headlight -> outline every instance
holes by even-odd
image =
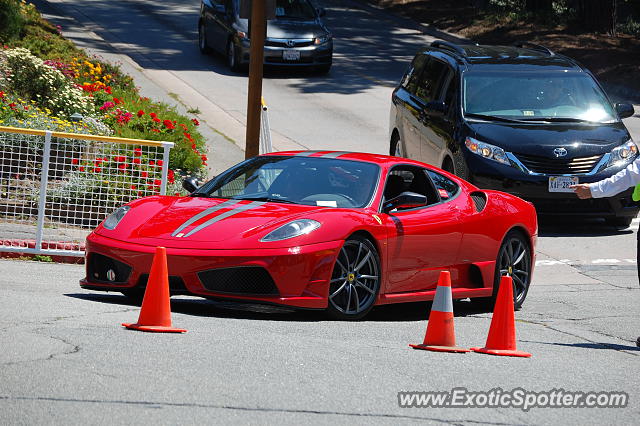
[[[322,225],[318,222],[310,219],[298,219],[281,226],[268,234],[259,241],[264,242],[268,242],[284,240],[302,235],[308,234],[317,229]]]
[[[503,149],[493,145],[479,141],[473,138],[467,137],[465,141],[466,147],[472,152],[485,158],[504,164],[509,165],[510,163]]]
[[[331,39],[331,35],[327,35],[315,38],[314,39],[314,44],[317,45],[323,44],[327,42]]]
[[[618,165],[622,166],[631,162],[637,157],[638,153],[638,148],[635,143],[631,139],[625,143],[613,149],[610,154],[610,158],[607,164],[607,167]]]
[[[116,227],[125,215],[130,209],[130,206],[123,206],[117,209],[104,220],[103,225],[106,229],[112,230],[116,228]]]

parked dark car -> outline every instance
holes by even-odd
[[[322,72],[328,72],[332,66],[333,43],[332,35],[320,19],[326,14],[324,8],[317,8],[308,0],[276,0],[275,19],[267,20],[267,31],[264,52],[264,64],[291,67],[312,67]],[[226,55],[228,66],[234,71],[240,71],[248,66],[250,47],[250,32],[248,20],[240,18],[240,0],[202,0],[198,25],[199,37],[199,48],[202,53],[216,52]]]
[[[634,114],[633,106],[629,104],[613,104],[592,74],[575,61],[541,46],[529,43],[507,46],[460,45],[437,40],[416,55],[398,87],[393,91],[390,115],[390,154],[417,159],[456,174],[482,188],[495,189],[511,193],[534,203],[540,215],[593,216],[604,217],[609,223],[620,226],[629,225],[640,209],[631,199],[629,190],[611,198],[579,200],[570,188],[570,184],[594,182],[617,173],[637,157],[638,149],[621,120]]]

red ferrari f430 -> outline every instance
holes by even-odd
[[[135,200],[117,209],[86,238],[86,276],[79,284],[86,289],[121,292],[132,297],[143,295],[156,246],[166,247],[171,295],[184,294],[211,298],[275,304],[311,309],[322,309],[336,319],[357,319],[363,317],[376,305],[433,300],[440,271],[451,271],[453,298],[495,298],[500,275],[509,274],[513,278],[515,307],[519,308],[525,300],[532,277],[537,230],[536,212],[530,203],[506,193],[481,189],[440,169],[409,159],[371,154],[328,151],[277,152],[245,160],[194,190],[189,196],[154,196]]]

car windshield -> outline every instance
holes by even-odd
[[[276,10],[275,12],[276,18],[311,20],[315,19],[315,10],[309,2],[305,0],[276,0]]]
[[[243,162],[204,185],[191,195],[196,196],[290,203],[329,207],[363,208],[369,204],[374,194],[379,174],[379,167],[375,164],[356,161],[317,157],[295,156],[259,156]]]
[[[601,123],[615,121],[616,116],[610,103],[602,91],[590,75],[576,72],[560,72],[548,74],[521,72],[466,72],[463,77],[463,107],[465,115],[485,120],[495,117],[524,121],[581,121]]]

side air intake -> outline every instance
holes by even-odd
[[[485,207],[487,202],[487,197],[485,193],[478,191],[471,193],[470,196],[474,203],[476,208],[477,212],[481,212]]]

